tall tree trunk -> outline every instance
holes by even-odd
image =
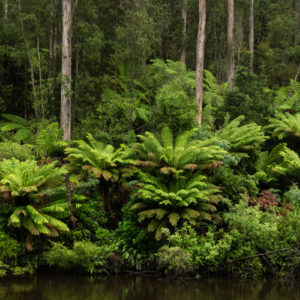
[[[235,51],[233,35],[234,35],[234,0],[228,0],[227,4],[228,8],[228,12],[227,33],[227,51],[228,49],[227,58],[227,79],[229,87],[231,88],[233,87],[234,73],[234,66],[235,62],[234,61]]]
[[[182,61],[185,65],[186,63],[186,44],[187,26],[187,0],[183,0],[182,13],[183,25],[183,29],[182,34],[183,42],[181,56],[181,63]]]
[[[199,15],[198,32],[197,36],[196,59],[196,99],[198,106],[197,121],[199,126],[201,126],[202,120],[203,95],[203,82],[204,66],[205,44],[205,38],[206,16],[206,0],[198,0],[199,2]]]
[[[8,23],[8,0],[4,0],[3,7],[3,22],[5,27],[7,27]]]
[[[39,121],[40,117],[39,118],[38,107],[38,103],[36,87],[35,83],[34,70],[33,63],[30,51],[29,43],[26,37],[24,27],[22,18],[21,13],[21,4],[20,0],[18,2],[18,4],[19,20],[22,34],[24,41],[26,49],[27,56],[28,56],[30,72],[31,76],[31,81],[33,97],[33,106],[35,114],[35,118],[37,122]]]
[[[37,53],[38,57],[39,73],[39,90],[40,88],[39,94],[41,103],[42,115],[43,120],[45,117],[44,100],[43,94],[42,77],[41,59],[40,54],[40,41],[38,36],[37,39]]]
[[[235,37],[236,53],[236,63],[238,69],[240,65],[241,56],[241,52],[243,47],[244,38],[243,25],[243,17],[241,13],[238,13],[236,20],[237,25],[236,27],[237,29],[235,33]]]
[[[300,0],[296,0],[295,7],[296,5],[296,26],[297,24],[296,32],[295,41],[297,45],[300,44]]]
[[[250,8],[249,27],[249,49],[250,55],[249,72],[252,73],[253,73],[254,54],[254,0],[250,0]]]
[[[79,54],[79,50],[77,45],[75,48],[75,79],[74,94],[72,110],[72,122],[74,125],[75,121],[76,113],[75,109],[78,97],[78,89],[79,71]]]
[[[62,0],[62,73],[61,96],[60,126],[64,133],[63,136],[63,140],[71,140],[71,87],[72,59],[72,0]]]

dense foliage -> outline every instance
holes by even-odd
[[[255,0],[255,17],[254,72],[249,69],[248,30],[249,1],[236,0],[235,45],[237,52],[234,85],[226,83],[226,1],[208,0],[205,55],[203,121],[201,127],[197,127],[195,92],[196,81],[195,52],[198,18],[197,1],[165,0],[74,1],[72,64],[72,140],[65,142],[59,126],[60,88],[62,84],[59,67],[61,59],[61,1],[9,1],[7,11],[3,0],[3,21],[0,26],[0,276],[32,274],[39,266],[95,274],[112,273],[132,270],[159,271],[172,276],[191,274],[223,273],[245,278],[271,274],[278,276],[300,277],[299,252],[300,232],[300,91],[298,63],[300,58],[299,1]],[[187,31],[184,37],[182,14],[184,8],[187,13]],[[186,59],[178,61],[184,52]]]

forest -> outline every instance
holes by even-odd
[[[170,277],[192,276],[197,277],[221,274],[241,278],[268,276],[300,278],[300,0],[84,0],[1,0],[0,46],[0,278],[32,275],[39,270],[100,275],[130,272],[159,274]]]

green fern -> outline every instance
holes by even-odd
[[[160,168],[161,173],[168,174],[175,173],[180,170],[189,169],[194,169],[204,167],[213,162],[223,160],[226,152],[216,145],[213,139],[202,141],[192,139],[195,133],[194,130],[185,132],[174,138],[171,130],[167,127],[162,129],[160,136],[156,136],[152,133],[146,131],[145,135],[140,135],[141,143],[136,144],[134,147],[137,152],[139,159],[136,165],[145,166],[156,167]]]
[[[246,118],[242,115],[237,118],[233,120],[227,125],[216,132],[216,137],[222,141],[228,144],[228,147],[231,152],[241,154],[246,154],[247,151],[257,149],[259,145],[266,141],[268,137],[264,135],[264,133],[261,127],[255,123],[251,123],[244,125],[239,125]]]
[[[36,138],[36,147],[37,155],[40,157],[47,157],[52,155],[56,153],[63,153],[64,148],[67,146],[67,142],[61,141],[62,133],[62,132],[59,128],[58,122],[54,122],[49,124],[48,124],[41,126],[41,127],[38,132]]]
[[[277,110],[281,111],[290,110],[298,112],[300,112],[300,105],[299,101],[300,95],[300,83],[293,80],[291,80],[290,85],[286,87],[282,87],[277,90],[276,93],[274,100],[274,105]]]
[[[293,137],[300,138],[300,113],[293,115],[292,115],[288,113],[281,113],[276,116],[276,118],[271,118],[269,119],[270,123],[269,125],[265,127],[266,130],[272,132],[273,136],[277,136],[279,140],[290,136]]]
[[[128,147],[122,144],[119,149],[115,150],[113,146],[104,144],[95,140],[89,133],[87,137],[89,143],[82,140],[76,141],[77,147],[75,148],[68,148],[64,151],[68,154],[69,165],[73,172],[78,172],[80,177],[86,177],[87,175],[98,179],[100,184],[100,191],[102,199],[110,215],[112,214],[112,211],[109,198],[109,189],[111,184],[117,182],[132,172],[135,161],[132,159],[134,152]]]
[[[282,158],[280,154],[286,147],[286,143],[282,143],[274,147],[271,152],[266,151],[259,154],[259,157],[255,164],[256,172],[254,175],[257,180],[269,183],[268,182],[274,181],[278,180],[278,172],[277,174],[272,171],[274,167],[282,162]]]
[[[49,164],[39,166],[35,160],[27,160],[22,162],[14,158],[10,160],[4,160],[0,162],[0,191],[5,192],[9,192],[13,197],[17,196],[22,197],[28,194],[36,193],[42,188],[60,183],[62,179],[62,175],[66,172],[65,168],[55,168],[56,162],[53,162]]]
[[[1,124],[1,128],[2,132],[9,132],[13,133],[13,140],[20,142],[32,142],[33,140],[35,129],[35,123],[32,121],[28,121],[25,119],[21,117],[15,115],[9,114],[2,114],[1,116],[6,120],[5,122]]]
[[[175,228],[185,220],[195,225],[197,219],[211,220],[212,213],[216,211],[216,203],[218,202],[211,197],[218,191],[206,182],[206,177],[201,175],[195,175],[189,179],[183,176],[178,172],[175,177],[165,181],[161,178],[158,178],[145,173],[139,173],[140,182],[138,190],[133,193],[133,198],[137,202],[131,206],[131,210],[138,210],[138,222],[144,222],[150,220],[147,226],[148,232],[155,232],[155,237],[157,240],[161,239],[163,228]]]
[[[76,141],[77,147],[75,148],[68,148],[64,151],[68,154],[68,160],[70,161],[70,165],[73,170],[78,170],[78,166],[83,171],[89,173],[93,177],[110,181],[115,182],[119,180],[120,176],[128,170],[124,167],[132,165],[136,162],[132,158],[133,154],[132,150],[123,144],[119,149],[115,150],[113,146],[104,144],[95,140],[89,133],[87,136],[88,143],[82,140]]]
[[[285,143],[281,143],[274,148],[270,153],[266,152],[262,152],[256,164],[257,172],[254,174],[257,179],[266,182],[274,181],[278,180],[280,176],[288,175],[292,177],[299,178],[300,174],[300,159],[298,154],[287,147]]]
[[[279,164],[273,167],[272,171],[281,175],[289,175],[294,177],[299,180],[300,172],[300,158],[298,154],[292,150],[285,146],[280,153],[281,159],[282,157],[282,162]]]
[[[23,227],[28,230],[29,235],[37,235],[44,234],[50,236],[58,236],[60,231],[69,231],[68,227],[61,221],[56,218],[65,218],[69,213],[69,209],[66,200],[52,203],[47,203],[45,195],[45,189],[49,187],[53,187],[62,183],[63,179],[62,175],[66,173],[65,168],[55,168],[56,161],[46,165],[38,165],[36,161],[32,160],[28,160],[21,162],[14,158],[10,160],[4,160],[0,162],[0,191],[11,196],[17,205],[24,204],[17,207],[10,217],[10,224],[17,227]],[[33,248],[28,238],[26,244],[29,251]]]
[[[66,203],[62,204],[51,204],[44,208],[38,208],[31,205],[21,206],[16,208],[11,216],[10,215],[9,224],[16,227],[23,227],[28,230],[30,234],[38,236],[42,234],[55,237],[59,236],[59,231],[66,232],[70,232],[66,224],[52,216],[53,215],[57,214],[58,209],[60,211],[60,215],[68,216],[69,212]]]

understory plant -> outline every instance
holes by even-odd
[[[110,261],[117,251],[118,245],[113,243],[101,245],[99,246],[89,241],[78,241],[74,243],[72,250],[60,243],[53,242],[50,250],[44,253],[44,259],[47,265],[55,267],[59,269],[69,270],[76,269],[83,272],[93,274],[99,274],[110,271],[113,271],[113,267]]]
[[[26,246],[28,250],[32,250],[31,239],[32,235],[38,236],[42,234],[49,236],[59,236],[59,231],[68,232],[69,230],[66,224],[58,219],[68,216],[69,210],[66,200],[52,202],[47,199],[47,195],[43,193],[43,189],[50,186],[54,187],[62,183],[62,175],[67,171],[63,168],[55,168],[56,162],[53,162],[47,165],[38,165],[35,160],[28,160],[21,162],[14,158],[10,160],[4,160],[0,162],[0,189],[3,198],[10,199],[12,205],[17,206],[9,218],[9,224],[19,228],[22,227],[28,231],[26,242]]]
[[[111,204],[109,198],[109,191],[110,185],[119,181],[127,174],[131,172],[135,161],[132,159],[133,151],[127,146],[123,145],[116,150],[113,146],[104,144],[95,140],[89,133],[87,136],[88,143],[82,140],[76,141],[77,147],[71,148],[67,148],[65,151],[68,155],[69,166],[73,173],[77,173],[79,180],[90,176],[99,179],[101,197],[105,204],[108,211],[112,214]]]
[[[162,178],[157,178],[146,173],[139,173],[139,188],[134,192],[133,197],[136,202],[130,209],[138,211],[138,221],[143,222],[149,220],[147,227],[149,232],[155,232],[155,239],[159,240],[162,238],[164,231],[172,231],[185,220],[195,226],[197,220],[212,220],[212,213],[216,211],[217,199],[214,194],[218,191],[215,188],[206,182],[206,177],[202,175],[196,174],[192,176],[183,176],[182,172],[178,172],[172,177]]]

